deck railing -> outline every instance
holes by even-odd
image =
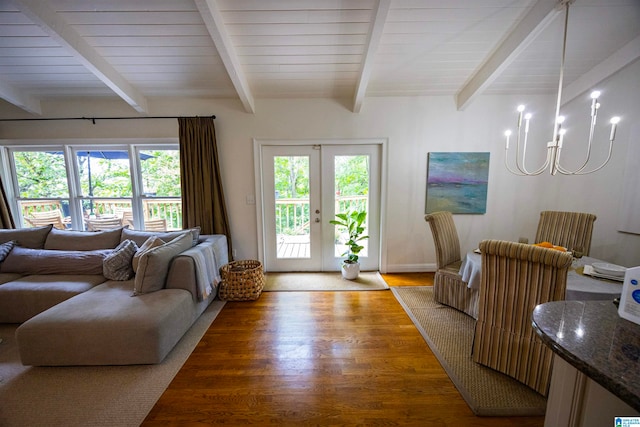
[[[172,230],[182,229],[182,203],[180,199],[170,198],[146,198],[142,200],[144,216],[144,220],[155,219],[166,219],[168,230]],[[116,214],[125,210],[132,210],[131,202],[126,200],[108,199],[93,199],[94,210],[97,215]]]
[[[147,198],[143,200],[144,220],[155,219],[166,219],[168,230],[175,230],[182,229],[182,203],[180,199],[170,198]],[[23,200],[19,201],[20,209],[23,217],[31,217],[34,212],[44,212],[58,209],[68,215],[68,210],[62,207],[68,207],[68,202],[65,200],[52,200]],[[132,205],[130,200],[122,199],[92,199],[93,213],[98,216],[105,215],[121,215],[122,211],[132,210]]]
[[[276,200],[276,235],[297,235],[309,233],[309,225],[310,215],[308,198],[282,198]],[[361,195],[357,196],[337,196],[335,200],[335,212],[347,212],[354,209],[368,211],[368,201],[369,199],[367,195]]]

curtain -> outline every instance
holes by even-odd
[[[229,259],[232,260],[232,250],[231,235],[220,172],[215,133],[214,119],[210,117],[190,117],[186,118],[178,118],[179,128],[181,184],[183,215],[183,229],[200,226],[202,234],[223,234],[227,236],[228,243]]]
[[[5,229],[14,229],[15,225],[9,206],[6,194],[3,183],[0,176],[0,190],[1,194],[0,201],[0,228]]]

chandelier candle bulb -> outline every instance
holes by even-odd
[[[615,139],[616,130],[617,124],[620,120],[620,118],[618,117],[614,117],[610,120],[611,126],[610,141],[614,141]]]
[[[512,131],[508,130],[506,131],[505,132],[506,140],[505,149],[509,150],[509,142],[511,134],[511,132]]]

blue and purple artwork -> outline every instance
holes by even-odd
[[[455,214],[484,214],[486,209],[489,163],[490,152],[430,152],[428,156],[426,206],[426,213],[441,211],[449,211]]]

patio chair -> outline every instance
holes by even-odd
[[[63,230],[67,228],[66,227],[62,213],[59,209],[53,209],[55,210],[36,212],[32,212],[30,217],[25,217],[25,220],[33,227],[38,227],[47,225],[52,224],[54,228]]]
[[[145,230],[148,231],[167,231],[167,224],[166,219],[150,219],[145,221]]]
[[[474,289],[470,289],[459,273],[461,262],[461,254],[459,240],[456,227],[451,212],[442,211],[425,215],[425,220],[429,223],[433,237],[436,251],[437,269],[435,273],[433,291],[435,301],[454,308],[476,318],[478,307],[478,292]]]
[[[99,218],[85,219],[86,225],[88,231],[99,231],[112,229],[121,227],[122,223],[121,219],[117,217],[113,217],[111,218]]]
[[[544,396],[548,393],[552,369],[553,353],[541,340],[532,328],[532,314],[535,307],[539,304],[551,301],[564,300],[568,270],[573,259],[570,253],[518,243],[498,240],[483,240],[479,246],[482,256],[482,275],[479,295],[479,309],[472,350],[473,361],[505,374],[526,385]]]
[[[134,224],[133,213],[131,209],[116,209],[116,215],[118,215],[121,219],[122,225],[124,226],[128,226],[130,229],[134,229]]]
[[[583,255],[589,255],[592,234],[594,223],[597,217],[593,214],[578,212],[546,211],[541,211],[536,235],[535,244],[546,241],[558,246],[564,246],[570,251],[581,247]]]

